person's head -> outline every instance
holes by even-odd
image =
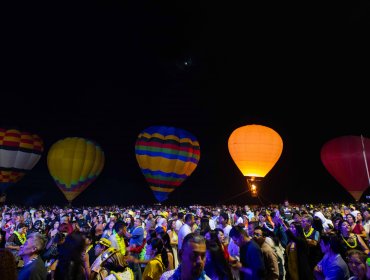
[[[313,221],[313,217],[309,214],[304,214],[301,220],[301,222],[303,229],[307,230],[311,228]]]
[[[59,221],[55,221],[53,225],[53,229],[58,230],[60,225],[60,222]]]
[[[295,211],[293,215],[293,220],[296,222],[300,222],[302,221],[302,217],[299,211]]]
[[[119,236],[123,236],[125,234],[127,227],[126,229],[126,225],[125,223],[121,221],[117,221],[114,226],[114,229]]]
[[[19,234],[23,234],[26,235],[27,233],[28,227],[27,225],[23,223],[19,223],[16,227],[16,229]]]
[[[355,216],[350,213],[346,215],[346,219],[350,225],[353,225],[356,221],[356,220]]]
[[[289,228],[294,235],[298,237],[302,237],[302,238],[304,237],[304,233],[303,228],[301,223],[293,222],[292,222],[289,227]]]
[[[111,241],[105,238],[100,238],[100,239],[97,243],[94,248],[95,254],[95,256],[99,256],[101,254],[111,246]]]
[[[362,251],[355,249],[351,249],[346,252],[346,261],[350,270],[353,275],[358,277],[358,279],[366,279],[367,267],[366,263],[367,255]]]
[[[229,221],[229,217],[227,213],[225,212],[221,212],[218,218],[218,223],[222,225],[227,225]]]
[[[333,233],[324,233],[323,235],[322,233],[320,240],[320,244],[321,250],[324,254],[332,252],[336,254],[339,254],[341,250],[341,247],[340,240],[337,234]]]
[[[152,257],[154,257],[159,254],[161,253],[164,248],[164,244],[162,238],[158,237],[153,237],[155,238],[151,238],[147,241],[146,250],[146,254]]]
[[[30,234],[27,238],[25,242],[20,248],[18,254],[21,258],[27,257],[38,256],[42,251],[45,248],[46,240],[45,236],[38,232],[35,232]]]
[[[17,273],[16,260],[13,254],[9,250],[4,248],[0,248],[0,275],[1,275],[3,279],[14,280],[18,279],[17,278]]]
[[[185,236],[182,245],[182,247],[179,252],[179,255],[181,262],[182,273],[185,275],[191,276],[192,279],[196,279],[200,277],[204,269],[206,258],[206,242],[205,238],[201,235],[196,233],[190,233]]]
[[[195,219],[193,214],[189,213],[185,215],[185,223],[189,225],[189,226],[193,226],[195,222]]]
[[[241,226],[233,226],[230,231],[229,234],[229,236],[237,246],[241,247],[245,243],[248,236],[248,234],[245,229]]]
[[[343,220],[339,222],[338,227],[339,233],[345,236],[348,236],[351,231],[351,227],[349,222],[347,220]]]
[[[265,238],[263,230],[261,226],[257,226],[256,228],[255,226],[253,238],[257,243],[258,245],[259,243],[260,247],[265,240]]]

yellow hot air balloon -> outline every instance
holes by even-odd
[[[104,166],[105,158],[104,153],[100,146],[91,140],[77,137],[69,137],[58,141],[52,145],[48,152],[47,161],[48,169],[56,184],[70,203],[98,177]]]
[[[283,149],[283,143],[282,139],[278,133],[272,129],[268,127],[260,125],[247,125],[235,129],[231,134],[228,141],[228,146],[229,152],[234,162],[242,173],[247,179],[248,185],[253,196],[257,196],[257,186],[255,182],[260,180],[266,176],[276,163],[280,157]]]

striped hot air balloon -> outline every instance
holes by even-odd
[[[200,148],[199,143],[194,135],[187,131],[179,128],[163,126],[151,126],[142,131],[138,136],[135,146],[136,159],[146,180],[156,199],[160,202],[164,201],[168,198],[169,194],[182,184],[187,177],[191,175],[196,168],[200,158]]]
[[[47,157],[47,163],[49,171],[56,184],[68,201],[70,203],[93,182],[94,182],[101,172],[104,166],[105,158],[104,153],[99,145],[93,141],[88,139],[77,137],[68,137],[58,141],[50,147]]]
[[[36,165],[39,160],[44,149],[43,146],[43,142],[38,135],[20,131],[16,129],[8,129],[0,128],[0,192],[5,193],[6,189],[13,184],[18,182],[28,172]]]

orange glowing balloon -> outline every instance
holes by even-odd
[[[282,154],[283,147],[283,143],[282,139],[278,133],[272,129],[268,127],[260,125],[247,125],[238,128],[231,133],[228,142],[228,146],[229,152],[233,160],[244,176],[253,178],[260,177],[265,177],[274,166]]]

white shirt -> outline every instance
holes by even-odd
[[[178,233],[178,250],[180,250],[182,245],[183,240],[186,235],[192,232],[191,227],[187,224],[184,223],[181,227]]]

